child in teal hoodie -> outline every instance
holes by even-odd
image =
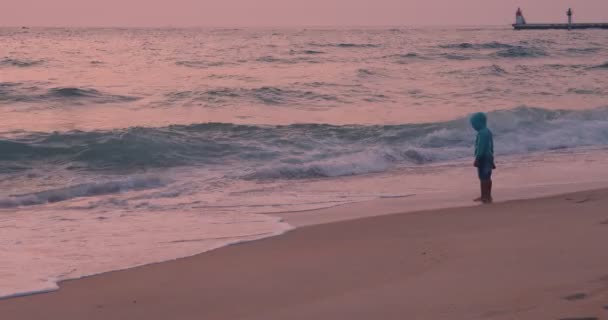
[[[474,200],[486,203],[490,203],[493,201],[491,193],[492,187],[492,182],[491,178],[492,174],[492,170],[496,168],[494,162],[493,138],[492,133],[487,127],[487,116],[483,113],[479,112],[472,115],[470,121],[473,128],[477,131],[477,135],[475,145],[475,160],[474,165],[477,169],[481,188],[481,197]]]

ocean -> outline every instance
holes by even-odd
[[[570,31],[557,30],[516,32],[507,27],[393,28],[224,29],[0,28],[0,224],[0,298],[58,289],[58,281],[185,257],[231,244],[277,235],[293,229],[275,213],[311,210],[386,198],[403,198],[405,211],[431,199],[435,207],[458,200],[467,205],[478,189],[472,158],[474,135],[467,117],[477,111],[487,112],[494,133],[497,164],[495,198],[535,196],[608,183],[608,32],[601,30]]]

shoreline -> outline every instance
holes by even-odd
[[[364,194],[368,199],[342,203],[322,208],[270,212],[260,211],[252,214],[263,220],[276,221],[282,231],[275,230],[273,236],[282,233],[287,229],[381,215],[451,208],[469,207],[476,204],[470,201],[479,193],[477,182],[470,173],[471,169],[464,162],[436,166],[421,172],[411,172],[409,168],[397,169],[391,173],[375,174],[305,182],[303,188],[296,188],[305,193],[311,190],[336,190],[334,185],[342,185],[342,193]],[[72,264],[66,260],[61,266],[49,265],[51,273],[39,273],[37,277],[31,277],[38,267],[43,269],[48,266],[40,265],[18,277],[11,278],[13,270],[21,270],[16,260],[8,260],[0,272],[6,276],[0,291],[3,299],[58,290],[57,283],[120,270],[126,270],[152,264],[167,262],[204,253],[228,246],[235,242],[251,241],[254,235],[247,232],[246,238],[236,237],[231,241],[215,240],[209,233],[215,229],[197,227],[197,220],[186,225],[175,219],[161,223],[172,231],[166,241],[174,240],[209,239],[209,241],[181,248],[156,247],[159,237],[151,235],[141,238],[146,244],[125,247],[115,253],[131,252],[128,257],[136,257],[147,250],[146,258],[126,260],[114,258],[113,266],[100,266],[94,261],[103,261],[107,253],[104,247],[73,249],[74,253],[91,256],[91,261],[74,261],[81,264]],[[580,191],[597,189],[608,186],[608,177],[602,174],[608,166],[605,160],[605,149],[598,150],[592,149],[572,154],[553,153],[534,155],[523,158],[505,157],[497,174],[496,195],[499,202],[543,197]],[[39,257],[30,255],[32,259],[41,258],[37,261],[53,260],[63,252],[48,246]],[[5,238],[19,240],[19,234],[8,230]],[[125,241],[116,238],[105,243],[120,246]],[[111,225],[103,224],[108,226],[105,231],[108,236],[113,233]],[[32,217],[40,217],[43,212],[31,211]],[[94,231],[99,233],[98,238],[103,237],[103,229]],[[21,252],[37,248],[25,246]],[[136,220],[122,223],[142,223]],[[66,224],[63,228],[76,227]],[[563,172],[556,176],[554,172]],[[80,219],[75,215],[71,219]],[[30,229],[22,226],[25,231]]]
[[[282,224],[286,226],[283,230],[273,232],[267,235],[249,235],[242,237],[254,239],[246,239],[234,238],[234,241],[185,255],[179,255],[166,259],[154,261],[98,272],[52,281],[53,287],[47,287],[43,289],[20,292],[3,296],[0,296],[1,300],[48,293],[60,290],[60,284],[67,281],[72,281],[119,271],[123,271],[161,263],[166,263],[199,255],[234,245],[279,236],[298,228],[309,226],[395,214],[422,213],[442,209],[455,209],[471,207],[479,205],[468,199],[474,197],[474,193],[464,189],[459,192],[452,190],[419,194],[403,194],[395,196],[381,196],[375,199],[350,202],[319,208],[292,211],[260,213],[255,214],[273,217]],[[530,185],[514,190],[510,187],[504,187],[499,190],[501,197],[498,203],[549,197],[572,193],[596,190],[608,184],[603,180],[580,182],[542,184],[535,187]]]
[[[228,300],[244,298],[239,291],[249,292],[247,299],[259,300],[253,292],[262,290],[268,299],[289,300],[292,306],[304,314],[329,308],[340,314],[347,311],[342,303],[318,304],[313,301],[316,295],[323,296],[329,291],[337,291],[356,295],[359,290],[376,290],[402,278],[417,282],[417,275],[432,274],[437,263],[452,256],[460,264],[472,259],[479,263],[479,257],[457,257],[463,248],[447,241],[446,236],[473,237],[472,243],[491,243],[498,240],[502,249],[509,249],[504,242],[506,238],[516,243],[526,239],[544,250],[528,252],[521,258],[538,260],[534,255],[546,256],[546,251],[553,252],[546,259],[567,262],[557,252],[570,248],[572,255],[586,254],[586,259],[595,258],[593,265],[571,257],[587,267],[583,270],[578,270],[577,264],[565,263],[569,268],[573,268],[588,276],[583,284],[579,278],[567,280],[585,288],[590,275],[596,276],[597,294],[608,304],[608,277],[608,272],[596,270],[608,270],[608,255],[590,255],[588,243],[580,243],[582,248],[564,238],[547,231],[548,223],[563,232],[585,221],[587,226],[572,230],[588,237],[592,234],[602,241],[590,245],[601,249],[608,237],[605,231],[608,224],[608,216],[601,210],[608,202],[608,188],[534,199],[502,202],[493,205],[440,209],[366,217],[299,227],[281,235],[224,247],[189,257],[118,271],[113,271],[79,279],[62,281],[58,291],[8,298],[0,300],[0,313],[11,315],[10,319],[33,319],[35,313],[62,316],[66,319],[81,319],[77,315],[92,312],[106,318],[125,316],[138,319],[161,319],[159,315],[168,310],[182,312],[180,318],[192,318],[205,312],[199,309],[201,303],[205,305],[211,301],[226,308],[209,315],[213,319],[234,318],[236,310],[214,300],[216,295]],[[490,231],[502,232],[505,224],[517,234],[534,229],[554,241],[546,243],[536,243],[536,239],[524,236],[520,239],[507,237],[496,239]],[[341,279],[342,270],[351,266],[358,277],[324,283],[317,278],[322,274]],[[466,269],[457,268],[458,273],[449,262],[441,275],[450,281],[456,281]],[[408,252],[421,250],[425,252],[442,251],[439,255],[426,257],[427,253],[417,255],[411,260],[393,256],[396,252]],[[382,299],[353,305],[355,309],[365,306],[374,309],[385,299],[393,299],[390,294]],[[488,252],[484,264],[493,259],[504,259],[503,255]],[[175,309],[180,299],[188,300],[188,307]],[[264,315],[252,305],[246,314]],[[142,310],[141,303],[132,301],[155,301]],[[401,232],[411,233],[406,242],[399,238]],[[588,211],[584,218],[576,219],[579,210]],[[426,290],[421,283],[410,294],[416,296],[417,290]],[[271,301],[263,309],[274,314]],[[351,288],[359,282],[367,283],[363,288]],[[392,301],[389,308],[404,310]],[[393,275],[388,283],[383,278],[385,273]],[[279,293],[266,289],[279,285]],[[493,278],[481,269],[479,276]],[[288,286],[277,282],[277,277],[292,285]],[[399,286],[395,290],[409,292],[407,288]],[[302,311],[296,307],[301,304],[309,306]],[[403,270],[395,267],[394,263],[403,264]],[[501,265],[494,265],[490,270],[501,269]],[[521,250],[530,251],[520,242]],[[546,274],[539,274],[534,277],[546,278]],[[461,232],[469,230],[476,236]],[[587,222],[592,217],[596,225]],[[433,245],[434,242],[442,242],[442,246]],[[550,268],[535,271],[549,272]],[[249,305],[248,301],[235,302]],[[113,302],[106,306],[106,299]],[[553,218],[546,221],[538,218]]]
[[[468,192],[458,193],[452,193],[445,191],[441,192],[415,195],[411,194],[401,196],[381,198],[337,205],[324,208],[299,211],[293,211],[274,213],[266,213],[266,215],[281,217],[282,221],[292,226],[296,229],[303,227],[390,215],[403,214],[431,213],[437,210],[450,210],[472,208],[481,205],[471,201],[477,194]],[[494,202],[493,205],[521,201],[525,201],[563,196],[585,192],[591,192],[606,189],[607,182],[599,181],[564,184],[538,185],[535,191],[532,187],[524,188],[524,192],[514,189],[503,189],[499,201]],[[531,192],[525,196],[525,191]]]

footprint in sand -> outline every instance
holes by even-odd
[[[570,301],[573,301],[585,299],[587,296],[587,294],[583,293],[577,293],[563,297],[563,299]]]
[[[564,200],[571,201],[572,201],[578,204],[584,203],[590,201],[594,200],[591,198],[585,198],[579,199],[571,198],[567,198]]]

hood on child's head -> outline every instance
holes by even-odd
[[[477,131],[486,128],[487,124],[487,117],[484,112],[480,112],[473,114],[470,118],[470,122],[473,128]]]

